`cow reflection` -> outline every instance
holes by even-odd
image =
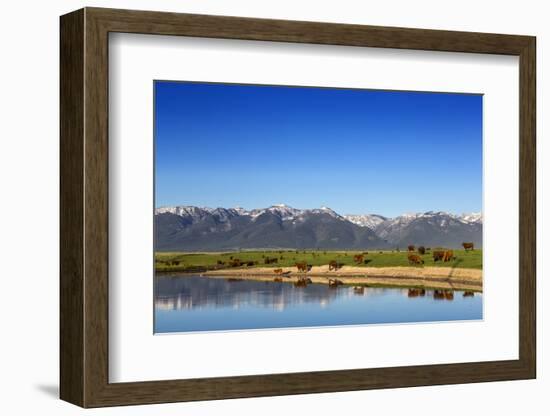
[[[452,301],[454,298],[454,292],[451,290],[434,290],[433,295],[433,299],[438,300],[448,300]]]
[[[409,289],[408,290],[408,297],[412,298],[413,297],[417,297],[421,296],[421,297],[425,296],[426,292],[424,288],[411,288]]]
[[[307,287],[308,284],[312,283],[312,280],[309,278],[304,277],[300,277],[294,284],[295,287]]]
[[[328,284],[330,288],[336,288],[336,287],[344,284],[341,280],[334,278],[336,279],[330,279],[328,280]]]

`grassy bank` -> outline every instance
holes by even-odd
[[[406,251],[335,251],[313,250],[279,250],[269,251],[249,251],[214,253],[155,253],[155,267],[158,272],[203,272],[209,270],[272,268],[292,267],[297,263],[304,262],[313,266],[322,266],[327,265],[332,261],[337,261],[342,266],[349,266],[371,268],[404,267],[410,267]],[[420,256],[425,264],[415,267],[419,268],[430,267],[443,267],[482,270],[482,250],[465,251],[454,249],[455,259],[445,263],[440,261],[434,262],[431,250]],[[357,263],[354,259],[354,255],[363,254],[363,263]],[[249,265],[233,266],[236,260]],[[272,263],[266,264],[266,259],[272,259]]]

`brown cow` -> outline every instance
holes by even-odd
[[[329,263],[329,271],[336,270],[338,270],[342,265],[336,261],[335,260],[331,260]]]
[[[360,254],[357,254],[356,256],[355,254],[353,258],[355,263],[359,264],[363,263],[364,259],[364,255]]]
[[[278,258],[275,257],[273,258],[266,257],[264,260],[264,264],[267,264],[278,263]]]
[[[463,246],[465,251],[472,250],[474,250],[474,243],[472,242],[463,242],[462,245]]]
[[[415,251],[415,246],[413,245],[408,245],[408,251],[410,252]]]
[[[408,258],[409,264],[420,265],[420,264],[424,264],[424,262],[421,258],[420,256],[413,254],[408,254]]]
[[[423,246],[419,246],[417,250],[420,255],[424,255],[426,251],[425,247]]]
[[[274,269],[274,273],[277,274],[281,274],[283,273],[283,269],[279,268],[278,269]]]
[[[298,272],[307,272],[308,270],[308,266],[306,262],[305,261],[303,262],[299,262],[295,263],[296,268],[297,266]]]
[[[443,261],[445,256],[445,251],[439,250],[434,250],[432,255],[433,257],[434,262],[437,262],[438,260]]]
[[[244,263],[239,260],[241,259],[232,259],[231,263],[230,261],[230,266],[233,267],[238,267],[242,266],[242,263]]]
[[[450,261],[455,259],[454,255],[453,250],[446,250],[444,256],[443,261],[446,262]]]

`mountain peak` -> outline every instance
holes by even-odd
[[[328,207],[324,206],[322,206],[322,207],[318,209],[307,210],[303,211],[307,213],[307,212],[317,214],[327,214],[335,218],[341,219],[343,217],[332,209]]]
[[[377,226],[389,218],[376,214],[365,214],[361,215],[351,214],[349,215],[345,215],[344,218],[349,221],[359,226],[364,227],[371,228],[369,229],[375,230]]]

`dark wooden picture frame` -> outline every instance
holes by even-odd
[[[60,106],[61,161],[60,324],[60,395],[62,399],[83,407],[93,407],[327,392],[536,378],[536,256],[536,231],[535,64],[536,42],[534,37],[523,36],[336,24],[92,8],[85,8],[60,17],[60,55],[61,77]],[[109,383],[108,374],[108,105],[108,34],[115,32],[337,45],[510,55],[518,56],[520,69],[519,98],[520,141],[519,230],[519,359],[515,360],[298,373],[123,383]]]

